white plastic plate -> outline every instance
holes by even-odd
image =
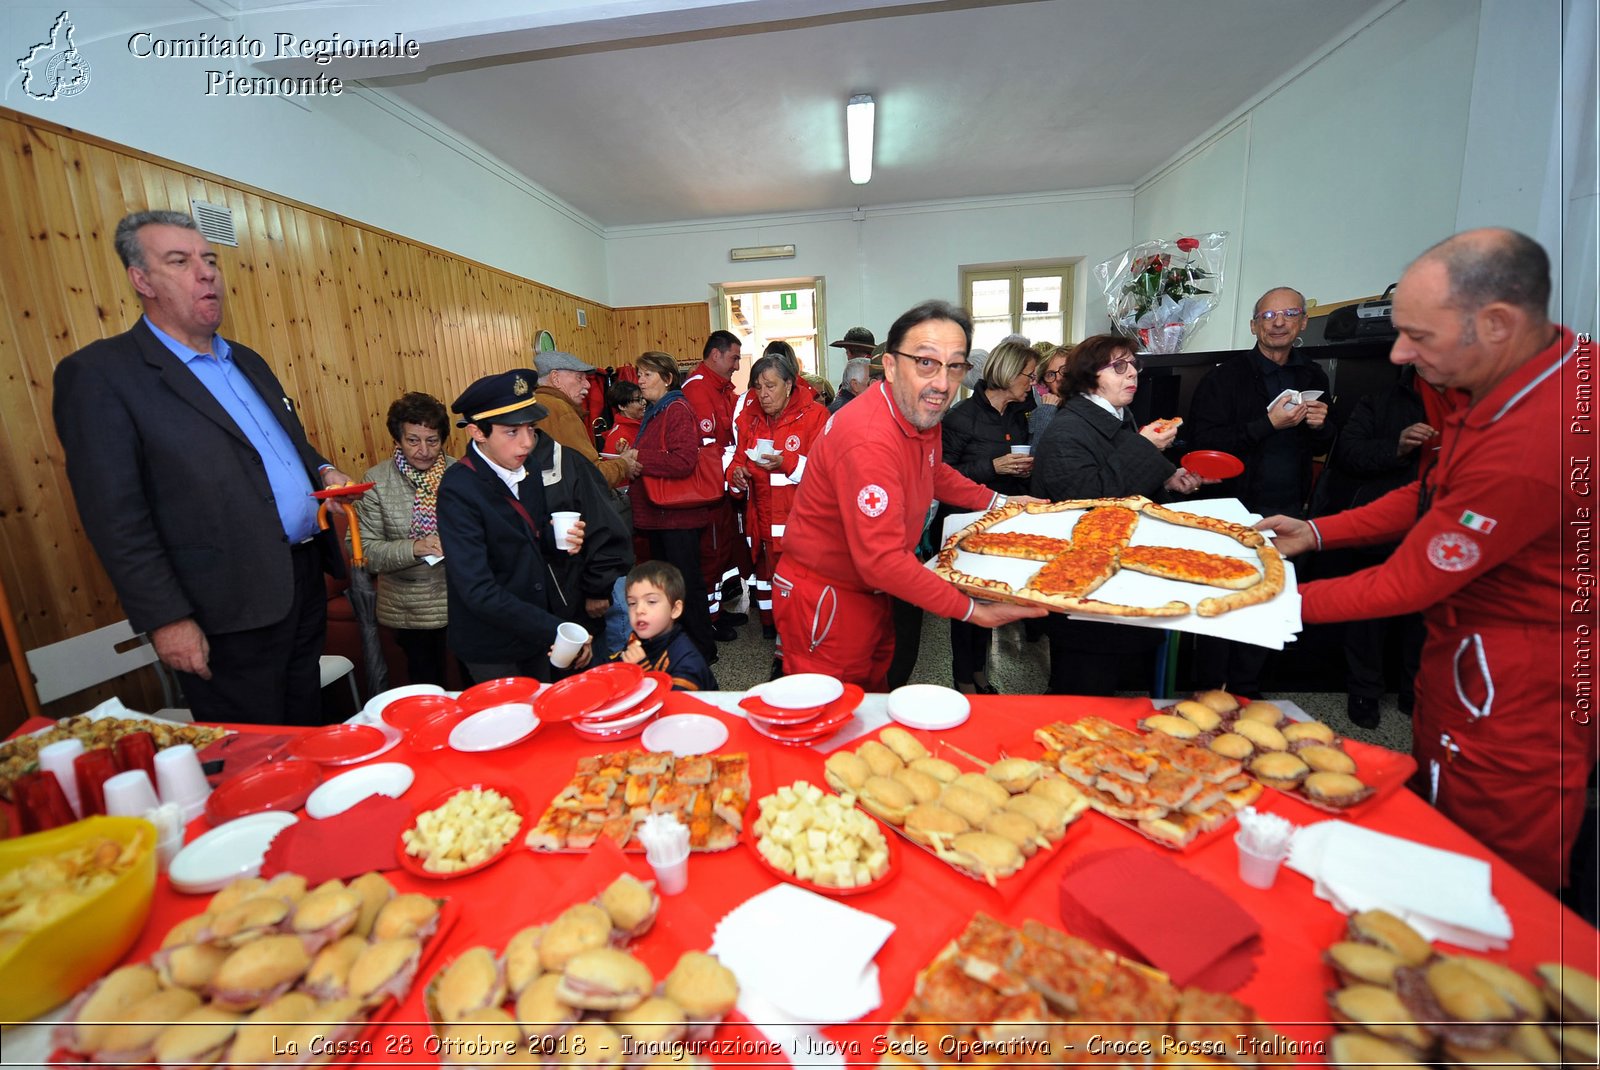
[[[255,876],[259,872],[266,852],[278,832],[299,820],[294,813],[272,811],[245,816],[211,829],[180,850],[170,863],[169,874],[173,887],[182,893],[199,894],[217,891],[237,878]]]
[[[587,723],[601,722],[634,709],[653,697],[661,686],[660,679],[647,675],[636,688],[620,698],[590,713],[584,715],[580,720]],[[608,727],[620,727],[620,725],[613,725]]]
[[[931,684],[911,684],[896,689],[887,696],[887,711],[892,719],[906,727],[928,730],[941,730],[953,728],[965,722],[969,718],[971,710],[970,703],[965,695],[953,689]]]
[[[670,752],[682,758],[712,752],[726,741],[730,733],[726,724],[718,718],[702,714],[678,714],[659,719],[645,729],[640,741],[650,752]]]
[[[592,718],[586,717],[573,722],[576,727],[587,732],[600,732],[626,729],[643,723],[662,708],[664,700],[648,700],[637,710],[616,718],[598,721]]]
[[[369,797],[377,794],[399,799],[409,788],[416,777],[412,767],[403,763],[390,762],[375,764],[352,770],[326,780],[316,788],[306,800],[305,809],[308,816],[319,819],[331,817],[343,812]]]
[[[464,719],[451,730],[448,743],[452,749],[464,752],[486,752],[505,748],[520,742],[532,734],[540,726],[540,721],[533,713],[533,705],[526,703],[510,703],[482,710]]]
[[[436,685],[420,684],[402,686],[390,689],[371,698],[364,706],[361,712],[361,718],[364,722],[376,724],[383,721],[382,714],[387,706],[402,698],[420,695],[444,695],[444,689]]]
[[[783,677],[762,684],[749,690],[769,705],[783,709],[798,710],[817,708],[832,702],[844,694],[844,684],[834,677],[817,673],[802,673]]]

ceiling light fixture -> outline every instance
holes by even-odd
[[[866,184],[871,179],[875,115],[875,99],[869,94],[857,94],[850,98],[847,105],[847,143],[850,180],[855,184]]]

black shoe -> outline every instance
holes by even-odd
[[[731,642],[738,639],[738,633],[734,627],[725,623],[719,623],[713,627],[712,633],[714,638],[717,642]]]
[[[762,638],[768,640],[776,640],[777,636],[777,630],[774,625],[764,624],[762,627]]]
[[[1374,729],[1379,725],[1381,716],[1378,699],[1349,694],[1347,704],[1347,714],[1352,723],[1364,729]]]
[[[776,680],[785,675],[783,659],[778,657],[773,659],[769,680]]]
[[[736,627],[748,623],[749,618],[746,613],[723,610],[719,614],[721,621]]]

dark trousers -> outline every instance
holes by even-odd
[[[707,600],[707,590],[702,572],[701,549],[702,529],[651,529],[647,531],[652,558],[674,564],[683,575],[685,586],[684,611],[680,620],[685,631],[709,663],[717,661],[717,650]]]
[[[1049,693],[1110,697],[1124,677],[1136,675],[1147,688],[1153,668],[1154,651],[1160,643],[1162,633],[1158,630],[1116,624],[1074,620],[1054,612],[1043,620],[1050,653]]]
[[[329,723],[322,710],[319,661],[325,645],[327,596],[324,584],[321,550],[314,542],[292,548],[294,594],[288,614],[275,624],[239,632],[208,635],[210,681],[186,672],[177,674],[195,721],[312,726]]]
[[[1387,636],[1393,628],[1400,633],[1402,675],[1399,693],[1403,696],[1412,695],[1426,631],[1421,614],[1410,614],[1401,617],[1347,621],[1343,627],[1344,650],[1346,661],[1348,694],[1365,698],[1379,699],[1385,691],[1384,656]]]
[[[887,676],[887,687],[891,691],[907,684],[915,669],[918,658],[924,617],[922,609],[914,604],[891,598],[891,614],[894,642],[892,658]]]
[[[549,682],[552,668],[547,657],[541,655],[508,662],[476,662],[463,660],[462,664],[470,678],[470,684],[484,683],[493,680],[511,677],[524,677]]]
[[[992,630],[951,618],[950,624],[950,638],[953,662],[952,671],[953,679],[956,684],[974,684],[976,674],[985,673],[992,634]]]
[[[406,657],[408,682],[412,684],[430,684],[442,687],[446,686],[448,650],[446,640],[447,629],[441,627],[436,629],[393,629],[396,642]]]
[[[1197,636],[1195,642],[1195,677],[1197,690],[1221,689],[1237,695],[1259,696],[1261,692],[1260,675],[1270,652],[1266,647],[1208,636]]]

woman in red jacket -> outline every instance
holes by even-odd
[[[826,408],[818,403],[810,386],[797,380],[795,369],[778,355],[765,355],[751,367],[749,399],[743,407],[736,428],[736,448],[728,472],[729,486],[747,497],[745,529],[751,540],[756,572],[755,587],[764,637],[777,639],[772,614],[771,579],[782,552],[782,542],[787,518],[806,464],[806,453],[830,416]],[[772,453],[762,453],[756,444],[770,440]],[[775,652],[775,673],[781,667],[781,645]]]
[[[662,352],[645,352],[636,363],[639,386],[648,405],[641,420],[635,445],[643,476],[671,479],[687,478],[694,472],[701,446],[701,434],[695,414],[679,388],[682,380],[674,358]],[[652,558],[674,564],[684,576],[686,588],[682,626],[710,664],[718,658],[700,565],[700,539],[711,516],[711,507],[665,508],[651,501],[646,480],[638,479],[630,488],[629,497],[636,531],[648,539]]]

